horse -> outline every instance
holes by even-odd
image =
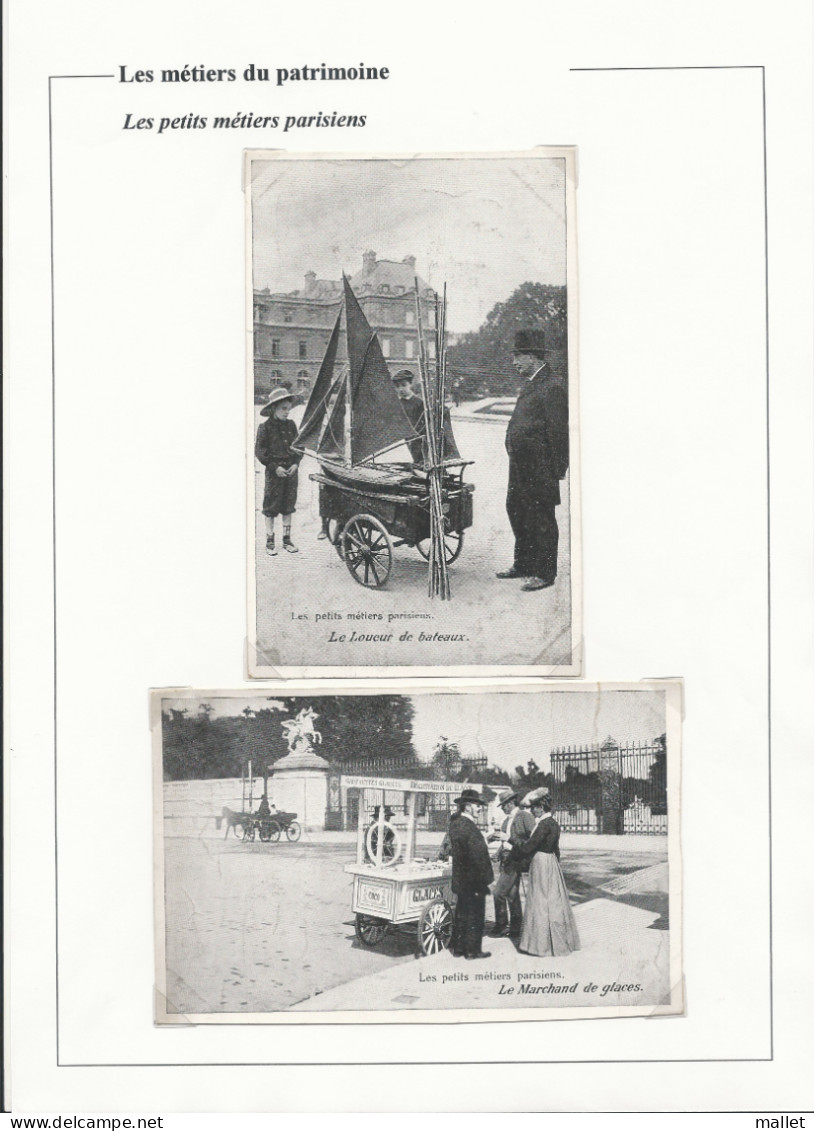
[[[235,835],[237,838],[236,826],[245,824],[246,814],[234,811],[230,808],[224,805],[221,815],[215,818],[216,824],[216,829],[219,830],[224,822],[226,822],[226,826],[224,838],[227,839],[230,829],[235,830]]]

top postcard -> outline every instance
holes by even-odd
[[[246,156],[248,339],[248,674],[253,677],[455,674],[580,675],[582,671],[574,148],[542,148],[527,152],[437,155],[334,155],[250,151]]]

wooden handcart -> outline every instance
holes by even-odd
[[[351,776],[345,783],[350,788],[360,788],[377,801],[378,813],[375,819],[368,820],[370,810],[360,803],[356,861],[345,865],[344,871],[353,876],[352,909],[355,915],[355,933],[359,942],[366,947],[375,947],[393,930],[415,935],[416,957],[438,953],[450,946],[454,919],[454,898],[451,891],[451,864],[435,859],[422,858],[416,855],[417,799],[422,792],[458,792],[462,787],[456,783],[423,782]],[[384,802],[385,790],[388,794],[399,793],[405,798],[403,818],[387,817]]]

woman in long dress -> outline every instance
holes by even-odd
[[[559,862],[559,848],[560,828],[550,813],[552,805],[549,794],[533,798],[530,810],[537,823],[525,844],[513,847],[512,857],[528,867],[529,885],[519,945],[519,951],[538,956],[564,956],[580,948],[579,936]]]

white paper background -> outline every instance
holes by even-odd
[[[810,35],[808,6],[795,0],[773,5],[613,3],[388,6],[254,3],[30,4],[10,5],[7,249],[9,277],[6,482],[8,547],[7,967],[10,1104],[19,1110],[501,1110],[791,1108],[805,1103],[810,897],[810,518],[811,514]],[[680,675],[686,678],[683,809],[686,1018],[423,1030],[419,1027],[156,1030],[153,1026],[151,795],[147,688],[165,685],[238,686],[242,672],[245,616],[243,148],[267,144],[298,150],[473,151],[578,144],[585,671],[590,680]],[[105,74],[140,67],[353,64],[389,65],[386,84],[139,86],[102,79],[52,81],[56,427],[57,855],[54,846],[53,580],[48,75]],[[766,66],[771,346],[773,673],[774,1046],[770,1030],[766,385],[762,70],[756,69],[571,72],[578,67],[711,66]],[[125,133],[124,116],[333,111],[368,114],[364,131]],[[311,1068],[135,1067],[340,1062],[456,1062],[437,1067]],[[55,951],[55,858],[58,863],[58,1028]],[[521,1061],[514,1067],[466,1068],[465,1061]]]

